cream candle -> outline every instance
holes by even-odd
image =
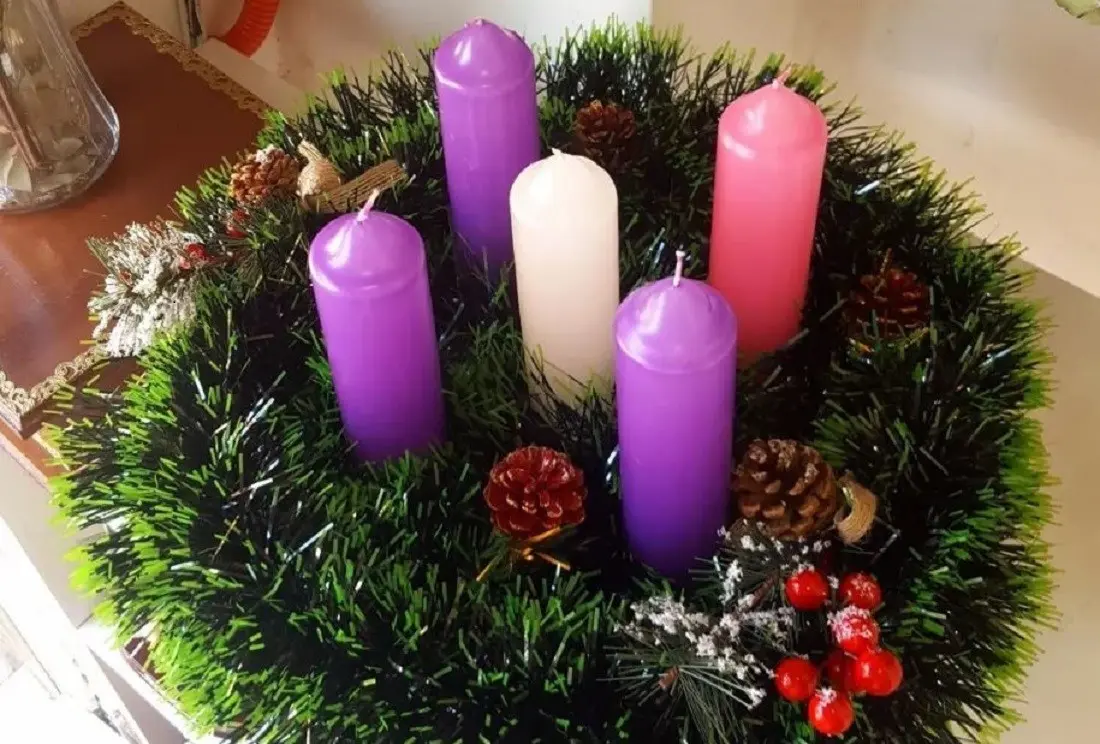
[[[619,298],[618,239],[618,200],[616,187],[607,172],[587,158],[555,151],[550,157],[535,162],[522,171],[510,189],[510,203],[520,317],[525,348],[533,359],[540,360],[555,394],[567,403],[575,402],[589,383],[602,393],[609,393],[614,359],[613,322]]]

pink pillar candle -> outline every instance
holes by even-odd
[[[739,352],[749,360],[780,347],[798,332],[807,285],[828,135],[826,119],[816,104],[786,87],[780,79],[733,101],[720,118],[715,177],[709,282],[729,302],[739,322]]]

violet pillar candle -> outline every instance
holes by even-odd
[[[309,270],[344,427],[362,460],[379,461],[402,455],[405,451],[420,452],[443,440],[445,423],[437,342],[422,238],[413,226],[399,217],[371,209],[373,198],[360,213],[340,216],[322,229],[310,245]]]
[[[719,530],[726,525],[730,493],[736,352],[736,322],[732,310],[716,289],[702,282],[682,278],[683,253],[679,251],[676,275],[635,289],[621,304],[615,318],[616,356],[615,376],[624,526],[634,555],[669,578],[683,578],[699,558],[707,558],[715,551]]]
[[[540,147],[535,82],[535,61],[531,50],[518,34],[477,18],[443,40],[433,58],[452,227],[459,241],[459,256],[474,266],[487,269],[492,279],[512,258],[509,191],[517,175],[540,156]]]

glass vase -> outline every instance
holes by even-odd
[[[118,118],[89,72],[70,35],[63,29],[55,0],[0,0],[0,212],[15,212],[42,209],[79,195],[101,176],[117,152],[119,137]]]

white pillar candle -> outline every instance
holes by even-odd
[[[610,393],[614,354],[613,323],[619,299],[618,193],[608,173],[589,158],[557,152],[523,169],[510,190],[510,204],[519,307],[524,345],[532,359],[540,360],[555,394],[568,403],[575,403],[589,384],[602,394]]]

